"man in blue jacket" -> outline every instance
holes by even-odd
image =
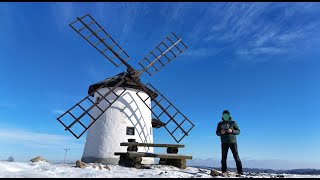
[[[222,114],[222,121],[218,123],[216,131],[217,136],[220,136],[221,140],[221,142],[222,160],[221,161],[222,166],[221,170],[223,174],[227,172],[227,157],[229,148],[230,148],[233,154],[233,156],[235,160],[238,174],[243,174],[242,168],[242,164],[240,158],[238,154],[238,150],[237,146],[236,135],[240,135],[240,130],[236,122],[231,118],[230,113],[228,110],[224,110]]]

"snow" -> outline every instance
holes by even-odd
[[[12,162],[0,161],[0,178],[62,178],[66,177],[73,178],[127,178],[131,177],[134,178],[213,178],[210,174],[210,169],[205,169],[192,167],[188,167],[185,169],[180,169],[172,166],[158,165],[153,165],[147,166],[150,168],[143,169],[139,169],[126,167],[122,167],[117,165],[108,165],[104,165],[92,163],[86,164],[88,165],[85,169],[76,168],[74,164],[53,164],[45,162],[38,162],[34,163],[28,162]],[[268,174],[264,173],[258,174],[251,174],[245,173],[244,177],[263,178],[276,177],[276,174]],[[297,178],[320,178],[320,175],[304,175],[284,174],[283,173],[284,177]],[[230,172],[230,174],[235,175],[235,172]],[[217,178],[223,178],[222,176]]]

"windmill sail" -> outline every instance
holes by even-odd
[[[88,14],[80,18],[69,24],[76,32],[88,42],[104,56],[109,60],[117,67],[119,67],[122,63],[123,65],[123,61],[127,62],[130,58],[129,56],[114,40],[97,22],[96,20],[91,17],[92,16]]]
[[[121,88],[125,88],[119,93],[114,92],[116,88],[121,86],[125,81],[124,74],[121,78],[122,80],[118,82],[115,86],[111,87],[106,87],[109,91],[104,95],[99,92],[99,88],[92,92],[87,96],[73,106],[59,117],[57,119],[64,127],[78,139],[85,133],[88,129],[113,103],[118,100],[121,95],[126,91],[125,87]],[[98,92],[98,99],[94,100],[91,96]],[[101,104],[105,104],[102,108]],[[106,86],[102,85],[101,88]],[[72,127],[76,127],[73,130]]]
[[[161,69],[175,58],[181,53],[188,48],[187,47],[182,41],[183,40],[179,38],[173,33],[172,33],[164,39],[162,42],[143,59],[139,62],[140,66],[143,68],[140,72],[139,75],[140,75],[145,72],[146,72],[151,76],[153,75]]]
[[[163,126],[175,140],[178,144],[185,136],[187,136],[189,132],[194,126],[194,124],[183,114],[166,98],[153,86],[149,83],[143,88],[147,88],[159,95],[155,98],[151,96],[146,99],[144,99],[138,94],[142,92],[140,91],[137,92],[138,97],[140,98],[151,111],[155,118],[155,119],[160,120],[165,123]],[[147,103],[145,103],[148,99],[149,98],[153,99],[152,100],[152,104],[150,108]]]
[[[181,38],[172,33],[168,36],[152,51],[143,59],[139,63],[143,70],[136,71],[126,62],[131,58],[97,22],[90,14],[81,17],[69,24],[75,31],[117,67],[123,64],[127,67],[127,73],[123,73],[115,83],[109,87],[104,82],[96,84],[92,91],[88,93],[89,95],[84,98],[56,119],[64,126],[64,127],[78,139],[82,136],[101,115],[116,101],[121,97],[126,90],[125,85],[130,85],[127,87],[133,87],[138,89],[137,95],[151,111],[153,116],[153,126],[158,128],[163,126],[178,143],[185,137],[194,126],[194,124],[157,90],[150,84],[145,85],[140,82],[140,75],[146,72],[151,76],[156,73],[180,54],[188,47],[183,43]],[[140,95],[141,91],[147,93],[151,99],[152,106],[151,107],[145,102],[149,99],[143,99],[144,96]],[[109,89],[104,95],[100,89],[105,87]],[[122,91],[116,90],[117,87],[123,87]],[[98,98],[94,100],[93,95]]]

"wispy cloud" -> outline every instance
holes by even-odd
[[[243,55],[257,55],[268,54],[272,54],[285,53],[288,51],[285,49],[280,49],[276,47],[258,47],[248,50],[242,50],[238,51],[238,54]]]
[[[15,129],[1,128],[0,131],[0,141],[4,141],[13,143],[18,144],[26,145],[26,146],[34,148],[61,148],[73,146],[73,149],[82,148],[82,144],[75,142],[75,138],[69,136],[50,134],[33,132],[19,129]]]
[[[284,3],[229,3],[216,5],[220,7],[207,12],[206,15],[208,19],[210,18],[212,22],[207,22],[206,28],[201,28],[201,31],[194,33],[197,34],[205,34],[196,37],[201,37],[203,43],[209,44],[212,43],[219,43],[229,48],[233,48],[236,56],[243,57],[260,57],[270,55],[279,55],[287,52],[288,56],[293,55],[296,50],[303,48],[308,39],[314,37],[320,29],[319,22],[315,17],[315,10],[311,8],[309,4],[305,3],[294,3],[290,4]],[[295,18],[302,18],[299,21]],[[315,6],[319,7],[319,5],[313,4]]]
[[[110,73],[109,71],[102,71],[100,67],[95,67],[97,66],[90,65],[89,67],[87,66],[85,70],[87,75],[88,75],[88,78],[90,78],[92,82],[92,84],[102,80],[110,76],[116,75],[114,74],[116,73],[112,74],[113,72]],[[111,64],[112,63],[107,62],[108,60],[106,62],[106,63],[113,67]]]
[[[120,21],[118,22],[122,22],[121,27],[122,25],[122,30],[121,30],[120,34],[127,34],[131,32],[131,27],[132,29],[135,23],[139,8],[138,6],[137,8],[137,3],[130,3],[122,2],[124,3],[113,4],[114,8],[120,9],[123,11],[114,11],[115,14],[116,12]]]
[[[110,2],[106,2],[102,3],[96,3],[95,6],[98,12],[99,18],[96,19],[119,45],[123,48],[127,47],[131,43],[126,40],[134,33],[137,26],[137,21],[142,19],[139,17],[148,17],[144,16],[153,10],[150,8],[148,3],[134,2],[116,2],[118,3]]]
[[[56,109],[51,111],[53,112],[51,113],[61,115],[62,114],[66,111],[64,110]]]
[[[58,3],[54,3],[51,7],[52,12],[52,17],[55,21],[58,27],[61,32],[65,31],[66,27],[68,27],[68,24],[75,19],[78,15],[75,14],[75,4],[72,2],[60,2]]]
[[[199,48],[190,48],[186,51],[181,53],[181,57],[183,56],[195,58],[209,57],[215,55],[223,50],[225,48],[213,48],[215,47],[209,48],[205,48],[201,47]]]
[[[96,11],[98,16],[97,20],[111,35],[119,44],[122,48],[126,49],[134,43],[128,40],[139,40],[142,42],[150,37],[138,33],[142,30],[150,36],[161,33],[165,34],[172,31],[183,31],[186,35],[182,35],[187,45],[196,45],[183,54],[194,57],[205,57],[205,55],[216,55],[226,49],[231,50],[228,52],[233,52],[235,57],[258,59],[262,57],[288,54],[287,58],[295,56],[298,48],[300,54],[306,46],[307,40],[315,36],[320,29],[320,21],[317,17],[319,10],[320,3],[282,3],[262,2],[250,3],[252,2],[220,3],[199,3],[195,2],[189,3],[118,3],[107,2],[103,3],[95,3],[93,7]],[[56,3],[53,7],[53,14],[59,26],[64,29],[76,16],[75,3]],[[188,18],[193,18],[194,24],[188,24]],[[153,28],[144,28],[152,24]]]
[[[193,7],[194,3],[195,2],[179,2],[170,4],[172,7],[173,5],[172,10],[173,11],[168,12],[171,13],[167,16],[169,16],[169,21],[179,21],[181,17],[183,18],[188,12],[189,9]]]
[[[58,102],[59,103],[52,103],[47,105],[52,105],[60,107],[64,106],[66,104],[63,102],[75,103],[79,101],[84,98],[87,94],[80,94],[78,95],[72,94],[65,92],[56,92],[52,91],[47,93],[47,96],[51,99]]]

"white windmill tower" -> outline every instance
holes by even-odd
[[[119,97],[107,110],[109,104],[106,100],[102,100],[97,107],[92,110],[94,117],[97,117],[101,111],[99,109],[107,109],[106,111],[88,130],[85,146],[82,159],[83,162],[102,162],[110,164],[117,164],[120,158],[116,156],[115,157],[114,152],[121,151],[125,151],[127,147],[119,146],[119,142],[127,142],[129,138],[136,142],[153,143],[152,125],[151,116],[151,109],[150,111],[151,102],[148,94],[143,91],[139,92],[141,88],[138,85],[128,84],[124,82],[121,87],[117,87],[114,91]],[[121,81],[121,77],[127,75],[125,72],[92,85],[89,88],[88,95],[95,91],[94,95],[94,100],[97,101],[105,94],[111,90],[107,87],[112,87]],[[153,152],[153,147],[138,147],[138,152]],[[144,157],[142,163],[147,164],[154,164],[154,159]],[[107,98],[108,102],[118,97],[115,95],[111,94]],[[144,99],[148,99],[145,103],[138,97],[137,92]],[[99,86],[100,90],[96,90]],[[148,104],[149,107],[144,104]]]
[[[82,161],[87,162],[96,162],[110,164],[117,164],[120,157],[114,156],[114,152],[127,150],[119,144],[131,140],[138,142],[149,143],[153,143],[153,128],[157,128],[164,127],[178,144],[195,125],[185,116],[157,90],[150,84],[145,85],[140,81],[140,77],[145,71],[151,76],[176,57],[187,48],[183,42],[173,32],[163,41],[139,63],[143,69],[138,71],[134,70],[127,62],[130,58],[127,54],[91,16],[88,14],[71,23],[70,26],[103,55],[117,67],[124,64],[128,70],[117,75],[94,84],[89,87],[88,95],[56,119],[78,139],[88,130]],[[138,147],[138,152],[153,152],[153,147]],[[143,164],[150,164],[154,163],[153,158],[147,158],[143,157]]]

